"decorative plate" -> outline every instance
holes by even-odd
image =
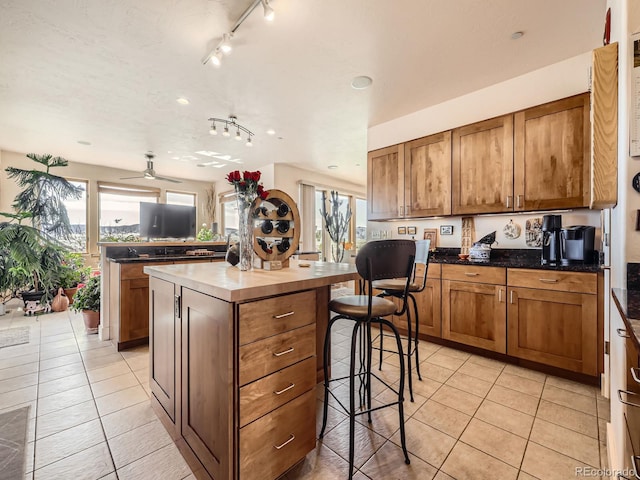
[[[521,229],[520,225],[513,223],[513,220],[510,220],[509,222],[503,229],[504,236],[508,239],[516,239],[520,237],[521,233]]]
[[[526,245],[530,247],[542,247],[542,219],[539,217],[526,220],[526,228],[525,237]]]

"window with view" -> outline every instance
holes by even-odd
[[[186,193],[174,192],[166,191],[166,204],[180,205],[187,206],[196,206],[196,195],[192,193]]]
[[[109,184],[99,184],[99,215],[100,241],[113,242],[138,241],[140,236],[140,202],[158,203],[159,189]]]
[[[356,250],[358,250],[366,243],[367,239],[367,202],[365,199],[357,198],[355,200],[355,236]]]
[[[87,187],[88,183],[85,181],[80,181],[70,180],[70,183],[82,190],[81,198],[77,199],[69,199],[64,202],[67,210],[71,232],[69,238],[57,238],[60,242],[74,252],[79,252],[83,253],[87,251]]]

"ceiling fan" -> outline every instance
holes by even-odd
[[[179,180],[175,179],[156,175],[153,165],[153,159],[155,156],[152,152],[148,152],[144,154],[147,159],[147,168],[142,172],[143,176],[125,177],[121,177],[120,180],[129,179],[144,178],[150,180],[159,180],[171,182],[176,183],[183,183]]]

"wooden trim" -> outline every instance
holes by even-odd
[[[117,342],[117,351],[120,351],[136,347],[142,345],[147,345],[149,342],[149,336],[126,341]]]

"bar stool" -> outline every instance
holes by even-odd
[[[414,403],[412,377],[412,367],[411,358],[415,353],[415,362],[418,379],[421,380],[418,343],[419,343],[419,316],[416,299],[414,293],[422,292],[425,288],[428,268],[428,255],[430,247],[430,240],[417,240],[415,262],[409,284],[408,289],[405,290],[406,279],[402,278],[379,280],[373,281],[373,288],[384,291],[377,296],[381,298],[392,297],[401,300],[401,307],[393,314],[400,317],[406,313],[407,319],[407,340],[408,344],[406,349],[410,400]],[[385,335],[381,325],[379,334],[380,344],[379,370],[382,368],[383,352],[389,352],[392,350],[384,350],[384,337],[390,335]],[[412,325],[410,311],[408,307],[408,299],[412,300],[415,323],[415,334],[412,347]],[[424,271],[421,280],[416,281],[417,268],[419,264],[424,266]]]
[[[327,423],[328,404],[329,394],[333,397],[349,416],[349,479],[353,478],[355,417],[366,413],[371,424],[371,411],[398,404],[400,434],[405,463],[410,463],[406,447],[404,421],[403,399],[404,383],[404,365],[401,339],[395,326],[383,317],[393,314],[396,310],[395,304],[390,300],[373,295],[372,282],[376,281],[401,277],[405,278],[405,293],[408,288],[415,255],[415,242],[410,240],[382,240],[367,243],[356,256],[356,268],[362,278],[361,291],[367,294],[339,297],[329,302],[329,309],[338,314],[329,321],[324,342],[324,398],[323,421],[319,438],[323,438]],[[371,341],[371,323],[376,323],[387,326],[395,336],[400,362],[400,381],[398,391],[371,371],[372,346]],[[349,375],[329,380],[328,369],[328,361],[332,327],[339,319],[347,319],[354,322],[351,340]],[[397,401],[371,409],[371,377],[374,377],[397,395]],[[349,378],[349,406],[345,407],[331,390],[330,383]],[[355,410],[355,378],[359,378],[359,411]],[[356,353],[359,353],[359,366],[356,374]]]

